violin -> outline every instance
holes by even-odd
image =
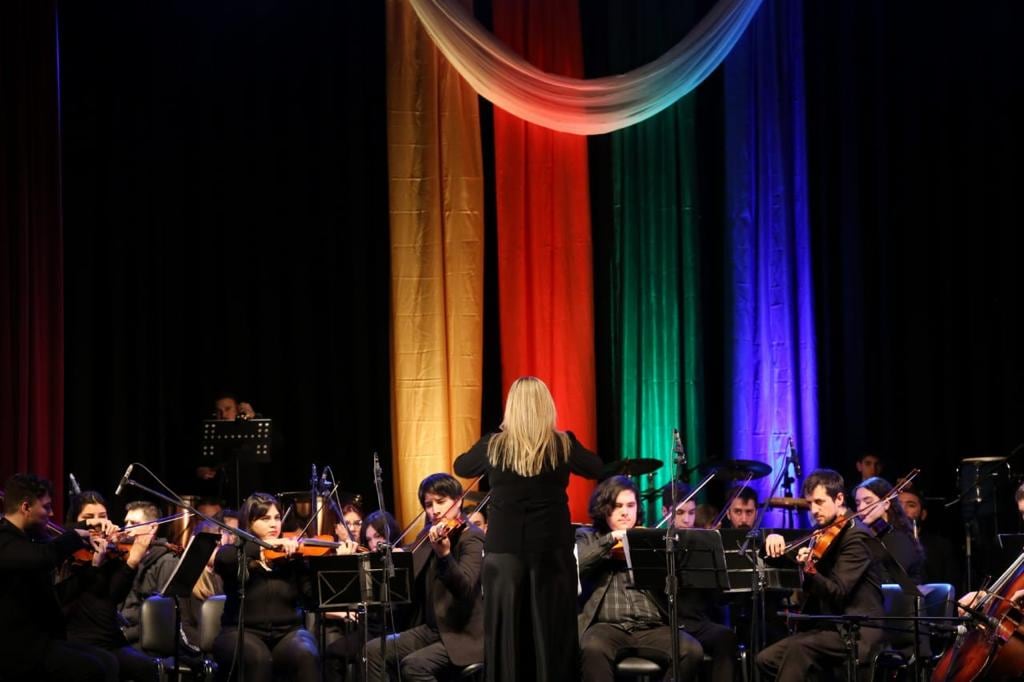
[[[289,555],[283,550],[262,549],[263,559],[268,562],[275,562],[293,556],[311,557],[316,556],[324,556],[332,553],[339,547],[345,546],[346,543],[334,541],[330,535],[320,535],[313,537],[295,537],[294,532],[287,532],[282,536],[296,539],[298,543],[298,549],[293,555]],[[370,552],[369,548],[357,545],[356,552],[357,554]]]
[[[820,533],[815,536],[813,542],[809,547],[809,553],[803,565],[804,574],[817,574],[816,565],[830,550],[848,527],[852,524],[853,518],[840,514],[833,522],[824,527]]]

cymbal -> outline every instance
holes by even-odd
[[[726,479],[745,479],[750,474],[754,480],[764,477],[771,473],[771,467],[763,462],[752,460],[737,459],[733,460],[723,460],[715,462],[707,462],[700,467],[701,473],[705,475],[714,471],[718,477]]]
[[[617,475],[636,476],[651,473],[660,469],[663,465],[662,461],[650,458],[634,458],[617,460],[607,463],[603,469],[605,477]]]
[[[1007,456],[980,456],[976,457],[972,457],[961,459],[961,464],[975,464],[998,463],[1007,461]]]

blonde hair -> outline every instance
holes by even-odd
[[[556,430],[557,413],[551,394],[543,381],[533,376],[524,376],[515,380],[509,389],[500,433],[491,438],[488,447],[488,457],[492,466],[513,471],[522,476],[536,476],[548,465],[553,469],[568,459],[570,446],[568,434]]]

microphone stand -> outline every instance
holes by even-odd
[[[680,653],[678,624],[677,595],[678,586],[675,548],[677,533],[675,526],[675,512],[678,502],[676,481],[682,481],[684,475],[687,468],[687,457],[679,436],[678,429],[673,429],[673,459],[675,466],[674,476],[670,484],[671,496],[671,517],[665,532],[665,546],[667,566],[667,573],[665,585],[669,614],[672,674],[673,682],[680,682],[680,674],[679,657]]]
[[[238,594],[239,604],[235,658],[238,664],[238,671],[237,682],[244,682],[244,656],[242,656],[244,637],[244,615],[246,583],[248,576],[248,565],[245,555],[245,543],[253,543],[265,549],[275,549],[270,544],[250,533],[230,526],[201,512],[178,496],[171,497],[149,487],[141,484],[129,478],[122,483],[137,488],[170,504],[182,507],[196,516],[213,523],[223,530],[235,536],[238,568]]]
[[[384,532],[384,542],[377,546],[382,555],[384,574],[381,584],[381,605],[383,613],[384,632],[381,633],[380,641],[381,659],[386,661],[386,635],[388,618],[390,614],[391,633],[397,636],[397,626],[390,591],[390,580],[395,577],[395,570],[392,553],[391,532],[390,524],[385,523]],[[376,451],[373,458],[374,484],[378,502],[378,509],[383,512],[386,510],[382,488],[382,469]],[[363,662],[364,666],[364,679],[369,680],[368,661],[364,648]],[[367,614],[365,629],[366,641],[369,641],[369,627]]]

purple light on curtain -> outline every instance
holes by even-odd
[[[788,438],[792,437],[806,475],[818,465],[818,414],[807,175],[803,67],[802,11],[800,2],[766,2],[725,62],[726,129],[726,211],[728,231],[726,253],[728,324],[727,376],[730,383],[727,410],[729,456],[764,461],[772,466],[773,475],[754,482],[762,501],[785,463]],[[768,526],[783,522],[781,514],[765,519]],[[799,480],[792,491],[800,496]]]

